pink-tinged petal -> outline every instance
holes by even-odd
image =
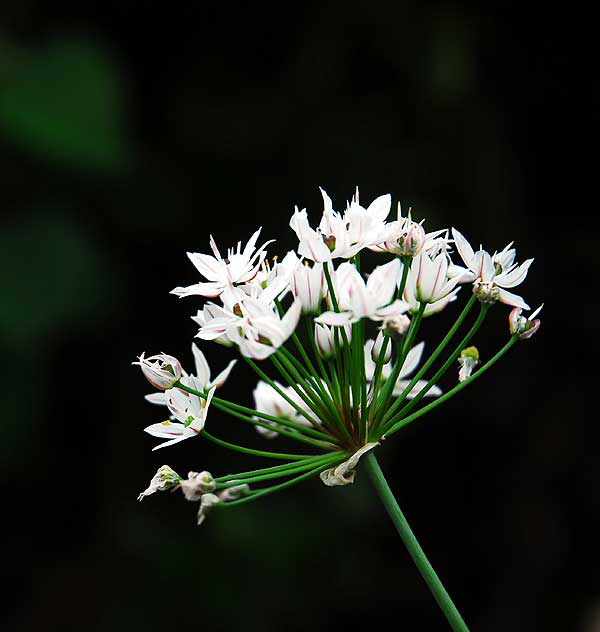
[[[170,439],[181,436],[183,433],[184,427],[182,423],[167,421],[153,424],[145,428],[144,431],[153,436],[160,438],[166,438]]]
[[[371,297],[374,304],[377,307],[388,304],[393,296],[398,285],[401,266],[400,260],[396,258],[385,265],[377,266],[369,276],[366,283],[366,289]]]
[[[225,382],[228,378],[233,368],[237,362],[237,360],[232,360],[225,369],[218,374],[212,382],[210,382],[209,386],[214,386],[219,389]]]
[[[406,357],[399,374],[399,378],[403,378],[406,377],[415,370],[419,363],[420,362],[424,347],[424,342],[420,342],[420,343],[411,348]]]
[[[224,262],[218,260],[214,257],[205,254],[188,252],[187,255],[191,262],[201,275],[210,281],[217,281],[222,280],[224,273]]]
[[[490,282],[494,279],[496,272],[495,266],[492,259],[491,255],[486,251],[482,251],[482,256],[480,272],[479,278],[484,282]]]
[[[497,285],[504,288],[511,288],[516,286],[523,282],[527,275],[528,270],[534,259],[528,259],[515,269],[505,274],[498,275],[494,280]]]
[[[529,310],[529,307],[520,296],[509,292],[502,288],[498,288],[499,294],[499,299],[502,303],[516,307],[519,307],[523,309]]]
[[[184,431],[184,434],[179,437],[169,440],[158,445],[151,449],[155,451],[159,449],[173,445],[191,437],[196,435],[196,433],[190,431],[187,427]]]
[[[339,327],[356,322],[360,319],[353,316],[352,312],[336,312],[331,311],[323,313],[315,319],[316,323]]]
[[[217,297],[223,291],[224,287],[223,283],[213,282],[209,282],[205,283],[200,283],[185,287],[177,287],[169,292],[181,298],[194,295],[212,298]]]
[[[196,345],[192,342],[192,350],[195,362],[196,376],[204,389],[210,381],[210,369],[208,364],[204,355]]]
[[[160,392],[156,393],[152,393],[144,396],[145,399],[150,403],[157,405],[161,405],[166,406],[167,402],[165,392]]]
[[[472,270],[474,270],[474,250],[464,236],[456,229],[452,228],[451,232],[458,252],[466,266]]]
[[[319,187],[323,200],[324,208],[324,213],[333,213],[332,201],[328,194],[325,192],[323,188]]]

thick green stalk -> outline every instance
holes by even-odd
[[[476,379],[486,371],[502,357],[518,340],[518,336],[513,336],[500,351],[499,351],[485,364],[465,381],[458,384],[452,389],[411,415],[403,418],[399,415],[392,420],[392,424],[382,437],[386,438],[400,429],[431,410],[445,402]]]
[[[396,500],[388,484],[372,450],[365,457],[365,464],[374,486],[392,521],[404,543],[410,555],[454,632],[469,632],[468,628],[418,542]]]

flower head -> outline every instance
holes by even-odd
[[[204,471],[199,473],[192,471],[188,473],[188,478],[180,480],[180,485],[186,499],[190,501],[198,501],[204,493],[213,492],[216,488],[216,483],[210,472]]]

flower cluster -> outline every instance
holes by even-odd
[[[334,210],[331,198],[322,190],[323,210],[318,224],[312,227],[306,210],[295,209],[289,224],[299,240],[297,249],[280,258],[267,256],[268,241],[257,247],[260,228],[243,247],[241,242],[224,257],[210,236],[211,254],[187,253],[201,277],[197,284],[172,290],[179,297],[199,296],[208,299],[192,318],[199,327],[196,338],[237,349],[257,378],[253,408],[214,395],[226,382],[237,360],[232,360],[214,380],[203,352],[192,344],[195,373],[187,373],[176,358],[163,354],[146,358],[143,353],[136,363],[157,391],[145,397],[151,403],[167,407],[170,418],[147,426],[146,432],[163,440],[154,450],[199,436],[224,448],[275,461],[280,464],[214,478],[209,472],[191,472],[184,480],[166,465],[161,467],[139,499],[161,490],[181,489],[186,499],[199,503],[198,523],[202,522],[210,509],[237,506],[317,476],[328,486],[352,484],[360,458],[403,427],[458,393],[504,355],[519,340],[530,338],[539,328],[538,310],[528,318],[521,313],[529,308],[522,297],[507,290],[517,287],[526,279],[532,258],[518,265],[512,243],[499,251],[475,250],[456,228],[426,232],[423,225],[402,214],[399,204],[396,219],[390,219],[391,197],[383,194],[367,206],[360,205],[358,189],[343,211]],[[265,438],[298,442],[303,450],[293,453],[250,448],[225,441],[206,429],[209,409],[215,409],[253,427]],[[499,301],[511,306],[508,342],[486,362],[471,344],[492,305]],[[468,299],[444,338],[432,350],[424,362],[423,320],[444,310],[462,294]],[[458,361],[458,379],[444,394],[439,382]],[[454,340],[476,304],[480,309],[467,333],[459,340]],[[377,263],[365,274],[366,254]],[[433,398],[425,405],[419,405],[425,397]]]

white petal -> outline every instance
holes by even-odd
[[[520,296],[509,292],[503,288],[499,288],[499,300],[504,303],[515,307],[519,307],[523,309],[529,310],[529,307]]]
[[[196,376],[202,385],[202,391],[210,381],[210,369],[205,357],[201,350],[192,342],[192,350],[195,362]]]
[[[472,270],[475,269],[473,267],[474,252],[472,247],[463,235],[456,229],[452,227],[452,233],[457,251],[461,257],[466,266]]]

